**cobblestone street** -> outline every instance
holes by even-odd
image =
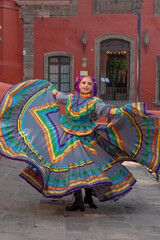
[[[133,190],[127,196],[116,202],[109,202],[99,203],[96,198],[94,202],[98,205],[98,209],[90,209],[86,204],[86,208],[85,212],[75,211],[77,212],[67,212],[64,208],[73,201],[73,196],[68,196],[64,198],[54,200],[45,198],[18,176],[21,171],[27,165],[24,163],[9,160],[1,157],[0,162],[0,240],[80,240],[153,240],[160,240],[160,184],[155,181],[154,176],[151,176],[146,169],[134,163],[128,163],[126,164],[137,180],[137,182]]]

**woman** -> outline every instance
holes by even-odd
[[[122,163],[124,161],[136,161],[144,165],[158,174],[160,165],[159,148],[159,120],[157,116],[146,113],[145,104],[141,103],[128,104],[121,108],[112,108],[112,106],[106,104],[98,97],[97,84],[96,80],[89,76],[84,77],[78,77],[75,84],[76,90],[73,94],[67,95],[57,91],[49,82],[41,80],[34,80],[25,82],[14,86],[7,94],[1,104],[1,139],[0,143],[1,155],[12,159],[24,161],[29,164],[20,175],[23,178],[46,197],[57,198],[75,192],[75,200],[74,204],[66,209],[71,211],[79,209],[84,212],[84,205],[81,193],[82,188],[89,189],[89,198],[94,205],[91,195],[92,188],[100,201],[117,200],[131,190],[136,181],[134,177]],[[95,122],[101,116],[107,117],[110,115],[115,115],[113,121],[107,125],[100,125]],[[57,103],[66,104],[66,116],[61,113]],[[86,200],[89,205],[91,204]]]

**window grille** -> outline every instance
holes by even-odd
[[[58,91],[67,92],[71,91],[70,90],[70,58],[65,56],[52,56],[48,58],[48,79],[54,86]]]
[[[93,8],[94,14],[132,14],[136,13],[136,11],[137,1],[135,0],[94,0]]]
[[[154,15],[156,16],[160,16],[160,0],[154,0]]]

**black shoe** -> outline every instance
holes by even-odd
[[[97,205],[95,205],[92,198],[88,199],[85,197],[84,199],[84,203],[89,205],[90,208],[92,208],[96,209],[97,207]]]
[[[92,189],[90,188],[85,188],[85,192],[84,203],[89,204],[89,207],[92,208],[96,209],[97,207],[98,206],[94,204],[92,197]]]
[[[85,211],[85,207],[84,206],[73,203],[71,206],[66,207],[66,210],[69,211],[75,211],[79,209],[80,209],[81,212]]]
[[[81,210],[79,211],[83,212],[85,209],[83,200],[82,193],[81,189],[77,190],[75,193],[74,191],[74,196],[75,200],[73,204],[71,206],[67,207],[66,208],[67,211],[75,211],[79,209]]]

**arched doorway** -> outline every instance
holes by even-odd
[[[119,34],[111,34],[109,35],[104,35],[96,39],[95,54],[95,76],[99,83],[100,97],[105,101],[114,102],[119,105],[134,101],[135,92],[134,88],[135,78],[135,40],[127,36]]]

